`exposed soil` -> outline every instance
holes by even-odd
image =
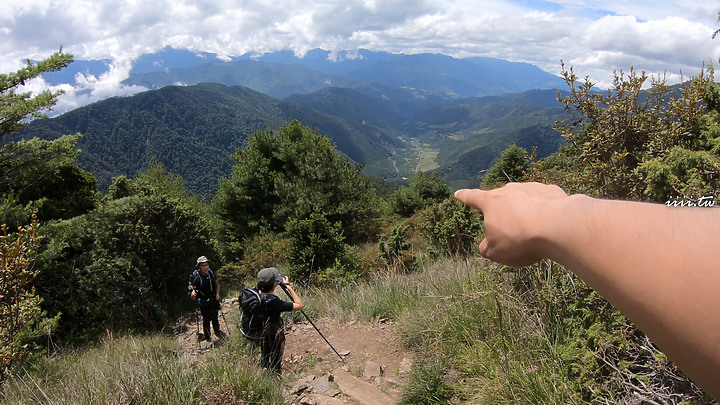
[[[323,377],[333,379],[332,371],[341,367],[350,374],[374,385],[391,397],[397,398],[402,383],[409,369],[413,354],[402,346],[395,335],[395,324],[383,321],[373,323],[357,321],[341,322],[333,318],[310,319],[340,355],[336,354],[310,323],[305,319],[297,323],[286,322],[286,346],[283,361],[283,376],[287,386],[295,386],[287,392],[292,394],[303,381],[309,384],[314,378]],[[215,343],[207,342],[198,342],[197,335],[198,327],[195,313],[190,313],[180,318],[175,327],[175,337],[184,347],[183,357],[188,361],[202,361],[204,354],[213,349]],[[235,324],[239,315],[238,299],[234,298],[222,302],[222,308],[225,318],[220,317],[221,329],[225,331],[229,330],[231,334],[240,334]],[[332,400],[341,399],[346,403],[360,403],[334,389],[328,393]],[[301,394],[290,395],[292,403],[301,403],[295,401]],[[315,398],[313,403],[328,403]],[[202,328],[202,320],[200,315],[200,331]]]

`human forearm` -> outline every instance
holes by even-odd
[[[720,394],[717,389],[720,372],[720,301],[716,299],[720,286],[720,257],[717,253],[718,233],[720,229],[720,210],[705,208],[684,208],[632,202],[600,200],[582,196],[572,196],[558,203],[555,224],[548,229],[548,256],[576,273],[644,331],[688,375],[717,398]]]
[[[715,298],[720,288],[720,258],[716,247],[720,230],[720,210],[712,208],[686,208],[642,203],[594,199],[583,195],[567,196],[559,187],[534,183],[512,183],[494,191],[460,190],[455,195],[462,202],[483,212],[485,219],[485,238],[478,247],[482,255],[496,261],[517,267],[531,264],[543,258],[552,258],[577,274],[634,322],[695,381],[716,398],[720,397],[717,379],[720,374],[720,301]]]
[[[293,307],[293,311],[298,311],[303,309],[304,308],[304,304],[302,300],[290,284],[286,284],[286,289],[292,299],[294,304]]]

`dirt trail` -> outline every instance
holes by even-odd
[[[410,368],[412,353],[404,349],[396,337],[394,324],[382,321],[373,323],[356,321],[342,323],[332,318],[311,319],[318,328],[345,360],[340,359],[306,319],[294,324],[286,323],[286,347],[283,360],[283,377],[286,381],[288,404],[315,404],[319,405],[346,404],[362,404],[370,402],[349,392],[343,392],[341,387],[348,387],[345,391],[351,391],[360,387],[368,394],[373,394],[371,386],[378,390],[373,397],[377,399],[390,398],[392,404],[398,398],[400,387]],[[183,357],[188,361],[201,361],[206,353],[214,347],[211,342],[202,342],[198,345],[195,313],[189,313],[179,319],[175,327],[175,336],[184,348]],[[231,335],[240,334],[235,325],[239,315],[237,298],[223,301],[222,307],[226,319],[220,318],[221,327],[225,332],[229,326]],[[200,329],[202,329],[202,320],[200,316]],[[343,380],[337,380],[335,373]]]

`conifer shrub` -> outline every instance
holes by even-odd
[[[343,232],[339,222],[331,223],[323,213],[316,211],[305,219],[291,219],[288,223],[286,230],[287,236],[291,239],[286,252],[286,258],[293,280],[303,283],[323,283],[328,282],[341,283],[358,279],[360,275],[360,256],[356,250],[351,250],[349,245],[345,243]]]
[[[499,187],[510,182],[518,182],[526,180],[529,176],[530,170],[530,158],[527,151],[513,143],[506,150],[502,152],[501,157],[495,161],[494,165],[489,169],[483,178],[482,188],[489,189]]]
[[[107,329],[127,331],[162,329],[168,317],[173,317],[193,303],[186,298],[188,275],[195,267],[195,259],[203,254],[216,264],[218,256],[212,242],[209,222],[197,207],[174,197],[135,195],[108,202],[90,213],[68,220],[47,224],[42,230],[46,243],[41,246],[37,260],[38,276],[35,282],[37,293],[44,298],[43,307],[51,316],[61,312],[58,334],[66,340],[82,341],[104,335]]]
[[[407,218],[430,205],[444,200],[452,194],[450,187],[444,183],[437,173],[428,176],[422,172],[417,172],[414,178],[410,180],[408,187],[401,187],[388,197],[388,200],[392,209],[397,215]]]
[[[443,255],[464,257],[472,254],[477,251],[478,239],[483,232],[480,214],[475,210],[461,203],[454,198],[448,198],[441,202],[429,206],[419,213],[418,229],[420,233],[436,251]]]
[[[336,258],[332,266],[328,267],[324,271],[311,275],[312,284],[325,286],[330,285],[341,285],[356,282],[362,279],[364,274],[362,270],[362,258],[360,250],[358,246],[347,245],[341,257]]]
[[[282,267],[285,263],[286,246],[290,243],[290,239],[278,234],[266,234],[264,235],[257,235],[243,243],[242,256],[241,260],[237,263],[228,263],[218,270],[218,277],[220,277],[224,286],[239,289],[243,287],[245,282],[249,279],[252,285],[259,270],[266,267]]]
[[[285,231],[289,221],[308,218],[313,212],[320,211],[333,223],[340,222],[347,233],[346,238],[352,241],[363,241],[371,230],[377,204],[376,195],[369,181],[360,174],[362,166],[353,164],[336,151],[335,145],[330,138],[295,120],[285,124],[278,130],[259,131],[249,138],[246,146],[235,153],[233,157],[235,162],[231,177],[221,181],[220,189],[213,199],[213,207],[219,218],[220,237],[227,256],[234,259],[241,256],[237,249],[242,248],[242,241],[255,235],[270,232],[279,233]]]
[[[415,270],[417,264],[412,246],[407,240],[407,235],[409,226],[399,222],[392,230],[391,234],[386,241],[384,237],[381,236],[378,246],[378,256],[385,268],[396,271],[403,272],[411,272]]]

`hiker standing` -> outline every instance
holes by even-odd
[[[267,318],[260,342],[262,356],[261,359],[261,367],[275,372],[281,375],[281,364],[285,343],[285,336],[284,323],[281,316],[281,312],[299,311],[303,309],[304,305],[301,299],[294,290],[287,277],[281,277],[277,269],[273,267],[261,269],[257,276],[257,288],[265,303],[265,310],[267,314]],[[286,290],[292,298],[293,302],[289,302],[283,301],[273,293],[274,289],[282,282]]]
[[[220,286],[216,276],[210,268],[208,259],[204,256],[200,256],[197,260],[196,265],[197,269],[193,273],[191,277],[190,284],[192,288],[191,298],[197,301],[201,311],[203,319],[203,330],[205,340],[211,341],[210,324],[212,324],[216,336],[222,338],[226,335],[221,331],[219,323],[218,314],[220,307]]]

